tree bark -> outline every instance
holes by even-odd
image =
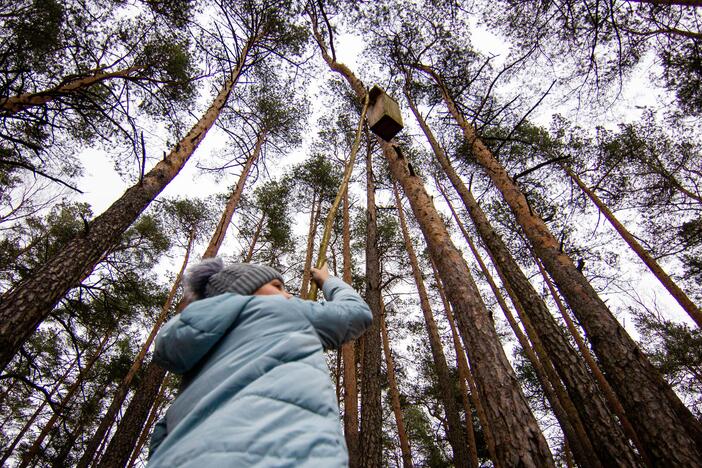
[[[468,399],[470,397],[476,410],[490,457],[496,461],[494,436],[492,434],[488,421],[477,394],[477,390],[468,365],[464,349],[461,343],[455,323],[452,311],[434,264],[433,260],[430,260],[437,290],[438,290],[450,327],[455,350],[460,382],[459,381],[466,418],[466,431],[468,436],[467,440],[471,455],[471,468],[478,468],[479,464],[476,440],[473,425],[473,420],[471,406]]]
[[[160,313],[153,326],[149,335],[141,348],[128,372],[122,380],[116,390],[112,400],[100,423],[92,435],[86,447],[84,455],[79,462],[78,466],[88,466],[94,454],[116,419],[119,412],[129,391],[131,383],[141,368],[145,357],[158,332],[168,316],[177,291],[188,263],[196,232],[194,228],[191,230],[183,262]],[[123,453],[115,453],[109,445],[102,462],[111,465],[111,457],[123,458]]]
[[[364,348],[362,373],[361,418],[360,449],[361,455],[361,465],[365,468],[374,468],[382,466],[382,419],[380,370],[381,356],[380,320],[381,315],[380,266],[377,244],[377,218],[375,200],[375,187],[373,178],[372,155],[369,141],[366,159],[367,196],[366,231],[366,300],[372,312],[373,318],[371,325],[364,335]]]
[[[420,300],[420,306],[422,311],[429,340],[430,348],[435,367],[441,398],[445,413],[447,424],[447,435],[453,451],[454,465],[458,467],[469,467],[469,455],[461,425],[459,413],[456,404],[457,399],[455,394],[455,390],[444,352],[437,326],[432,311],[417,257],[414,249],[396,184],[393,182],[393,191],[401,229],[407,253]]]
[[[360,468],[359,436],[358,431],[358,394],[356,374],[355,342],[344,343],[341,348],[344,372],[343,380],[344,386],[344,412],[343,416],[345,437],[349,454],[349,468]],[[350,238],[350,223],[348,190],[344,194],[343,217],[343,236],[342,240],[343,264],[343,280],[348,284],[353,284],[352,272]]]
[[[412,457],[408,437],[405,429],[400,402],[400,396],[394,369],[394,364],[385,321],[385,314],[384,310],[380,317],[381,333],[386,364],[389,389],[391,396],[392,408],[396,421],[398,434],[402,456],[403,468],[413,468]]]
[[[120,421],[102,460],[98,463],[98,467],[121,468],[126,464],[140,434],[150,411],[155,401],[162,383],[166,375],[166,371],[151,361],[144,369],[140,383]],[[86,467],[90,465],[95,454],[92,454],[87,462],[83,461],[84,456],[77,466]],[[107,457],[108,453],[118,453],[118,457]]]
[[[417,67],[431,76],[436,82],[450,112],[460,126],[476,160],[485,170],[503,196],[534,249],[588,334],[596,354],[600,360],[632,422],[638,429],[643,443],[648,447],[651,461],[662,466],[696,466],[702,458],[702,454],[696,444],[702,445],[702,431],[699,423],[633,341],[570,258],[561,250],[559,241],[553,236],[544,222],[531,208],[519,188],[483,142],[478,137],[474,127],[463,118],[439,76],[429,67],[418,65]]]
[[[420,178],[415,175],[397,149],[389,145],[384,145],[384,154],[389,163],[392,176],[399,182],[412,207],[415,217],[419,223],[433,259],[445,285],[448,298],[454,309],[465,346],[473,364],[479,394],[495,437],[497,462],[503,466],[554,466],[550,451],[522,392],[497,335],[494,325],[482,300],[468,268],[460,253],[451,240],[449,234]]]
[[[573,171],[562,164],[562,167],[568,175],[580,188],[611,224],[617,232],[627,244],[637,255],[644,263],[671,295],[699,327],[702,328],[702,312],[697,306],[660,266],[649,252],[645,249],[616,217],[595,193],[589,188],[585,184]]]
[[[0,369],[4,369],[20,347],[31,335],[59,301],[86,271],[91,271],[102,255],[115,245],[126,230],[180,171],[213,125],[229,96],[243,69],[245,58],[226,80],[222,88],[206,112],[172,151],[135,185],[130,188],[102,214],[87,225],[83,233],[72,240],[55,256],[28,278],[4,293],[0,299]],[[246,57],[248,43],[241,57]]]
[[[24,93],[16,96],[0,99],[0,110],[7,115],[11,115],[32,107],[40,106],[63,96],[68,96],[77,94],[100,82],[116,78],[128,80],[135,80],[134,73],[142,70],[142,67],[129,67],[129,68],[108,72],[99,70],[88,76],[84,76],[71,79],[65,79],[58,85],[47,90],[30,93]]]

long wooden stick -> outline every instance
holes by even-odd
[[[355,159],[360,144],[361,134],[365,120],[369,101],[368,93],[366,93],[365,99],[350,156],[345,169],[344,174],[339,190],[327,216],[321,241],[317,261],[315,265],[316,268],[321,268],[326,260],[326,252],[331,235],[337,210],[347,190],[352,173]],[[318,289],[316,282],[313,282],[308,296],[309,300],[316,301],[317,297]]]

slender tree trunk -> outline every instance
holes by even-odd
[[[1,460],[0,461],[0,466],[4,466],[5,461],[7,460],[14,450],[17,445],[23,438],[34,422],[42,412],[49,402],[49,399],[53,397],[53,395],[57,393],[59,389],[72,370],[78,363],[78,358],[76,358],[56,383],[48,395],[35,411],[30,418],[29,418],[8,447],[6,447]]]
[[[67,408],[76,392],[80,387],[85,377],[102,354],[112,333],[112,330],[105,334],[100,343],[97,350],[86,364],[77,377],[75,382],[68,388],[66,393],[62,399],[59,406],[61,408]],[[30,447],[25,453],[17,468],[26,468],[39,451],[41,445],[46,437],[51,431],[60,416],[60,413],[54,413],[43,427],[39,435]]]
[[[313,195],[312,206],[310,214],[310,224],[308,232],[307,247],[301,287],[300,290],[300,297],[303,299],[307,299],[310,281],[310,269],[312,265],[314,246],[314,241],[319,217],[321,213],[321,207],[322,201],[321,196],[318,200],[316,192]]]
[[[503,296],[478,252],[473,242],[454,211],[447,198],[445,198],[459,227],[507,320],[514,332],[523,350],[531,363],[554,413],[562,428],[566,438],[572,441],[580,464],[584,467],[599,467],[603,466],[595,455],[595,451],[574,405],[564,388],[562,383],[555,370],[549,357],[538,340],[538,336],[521,308],[521,304],[517,303],[516,307],[528,335],[524,334],[505,301]]]
[[[466,416],[466,429],[468,444],[471,456],[471,468],[477,468],[479,465],[477,446],[474,430],[472,412],[469,397],[471,398],[480,422],[490,457],[494,460],[496,459],[494,437],[490,428],[488,421],[477,394],[467,361],[464,349],[461,343],[450,306],[433,261],[430,259],[437,290],[438,290],[447,319],[449,323],[455,350],[463,403]],[[471,389],[469,391],[467,383],[471,382],[469,385]]]
[[[183,262],[160,313],[155,322],[148,337],[136,357],[130,369],[117,388],[110,404],[96,430],[94,431],[78,466],[88,466],[96,449],[98,448],[116,419],[118,413],[129,391],[131,383],[141,368],[145,357],[163,323],[168,316],[177,291],[188,263],[196,232],[194,226],[191,230]],[[123,457],[123,453],[115,453],[108,449],[103,462],[110,464],[110,456]]]
[[[412,457],[408,437],[405,429],[400,402],[400,396],[394,369],[394,364],[385,321],[385,310],[380,316],[381,333],[387,371],[389,389],[391,396],[392,408],[396,421],[398,434],[402,456],[402,463],[404,468],[413,468]]]
[[[259,133],[253,151],[247,160],[238,179],[236,186],[228,200],[224,211],[216,228],[211,241],[202,257],[204,258],[210,258],[215,256],[224,240],[225,235],[239,201],[252,167],[256,162],[260,155],[267,136],[267,131],[263,128]]]
[[[134,73],[142,70],[142,67],[131,67],[124,69],[118,70],[111,72],[106,72],[99,70],[88,76],[79,77],[74,79],[64,79],[59,85],[44,91],[30,93],[26,93],[2,99],[0,99],[0,111],[6,114],[14,114],[28,108],[39,106],[47,103],[63,96],[68,96],[77,94],[96,84],[100,83],[107,80],[119,78],[127,80],[134,79]]]
[[[192,155],[218,117],[242,71],[250,42],[241,54],[243,58],[227,80],[209,108],[174,149],[135,185],[130,188],[102,214],[86,225],[84,232],[73,239],[55,256],[30,276],[2,295],[0,299],[0,369],[4,369],[23,343],[28,339],[57,303],[86,271],[91,271],[98,260],[118,242],[124,232],[178,173]]]
[[[377,244],[377,218],[375,200],[375,189],[372,164],[372,153],[369,140],[366,158],[367,197],[366,226],[366,300],[372,312],[373,318],[371,325],[364,335],[364,346],[362,374],[361,417],[360,449],[361,455],[361,465],[365,468],[374,468],[382,466],[382,418],[381,395],[381,352],[380,319],[381,315],[380,266]]]
[[[457,316],[459,329],[474,369],[478,390],[495,437],[497,462],[503,466],[553,466],[553,460],[545,440],[517,383],[516,377],[506,357],[489,314],[479,294],[471,274],[460,253],[451,240],[448,232],[422,182],[396,148],[385,144],[384,150],[392,175],[400,184],[412,207],[415,216],[420,225],[430,252],[445,285],[447,295]]]
[[[642,442],[648,447],[651,461],[662,466],[696,466],[702,458],[702,453],[696,444],[702,445],[702,430],[699,423],[633,341],[570,258],[561,250],[559,241],[553,236],[544,222],[531,208],[519,188],[483,142],[479,139],[475,130],[461,115],[439,76],[428,67],[418,66],[435,80],[450,111],[460,126],[476,160],[483,167],[503,196],[538,256],[542,261],[587,332],[596,354],[600,360],[632,422],[638,429]]]
[[[343,361],[344,375],[343,381],[344,385],[344,432],[349,454],[349,468],[360,468],[360,462],[358,424],[358,395],[356,374],[355,341],[343,344],[341,349]],[[348,189],[344,194],[343,217],[343,280],[348,284],[353,284],[352,272],[350,238],[350,222]]]
[[[430,348],[435,367],[442,402],[444,407],[448,429],[447,433],[450,444],[453,450],[454,465],[458,467],[467,467],[469,463],[469,455],[461,425],[460,418],[456,404],[457,400],[453,383],[443,350],[440,336],[434,319],[419,263],[415,253],[396,184],[393,182],[393,191],[403,237],[420,300],[420,304],[429,338]]]
[[[540,262],[535,256],[535,261],[570,333],[577,345],[580,352],[596,380],[598,385],[605,397],[609,406],[617,416],[627,436],[632,440],[647,466],[653,466],[653,463],[649,460],[646,448],[640,441],[637,434],[625,413],[625,411],[611,386],[607,381],[599,367],[595,361],[579,331],[571,319],[566,309],[546,272]]]
[[[672,279],[662,268],[653,257],[635,238],[623,225],[595,193],[570,169],[562,164],[562,167],[568,175],[597,207],[631,249],[633,250],[671,295],[695,322],[699,328],[702,328],[702,312],[677,284]]]
[[[251,262],[257,242],[260,236],[265,219],[265,213],[263,213],[256,226],[253,237],[246,255],[244,259],[244,263],[248,263]]]

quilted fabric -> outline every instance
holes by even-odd
[[[327,302],[319,303],[280,296],[244,296],[225,294],[194,302],[165,325],[157,338],[154,361],[172,372],[184,374],[181,392],[152,434],[150,467],[340,467],[347,466],[347,452],[341,427],[335,393],[323,354],[323,348],[334,348],[361,335],[372,321],[371,312],[360,296],[341,280],[330,276],[323,288]]]

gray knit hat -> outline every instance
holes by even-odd
[[[235,263],[224,267],[223,261],[218,257],[205,260],[189,269],[186,274],[185,283],[186,289],[198,299],[202,299],[215,296],[229,292],[241,295],[250,295],[267,283],[275,279],[284,282],[282,275],[273,268],[263,265],[244,263]]]

